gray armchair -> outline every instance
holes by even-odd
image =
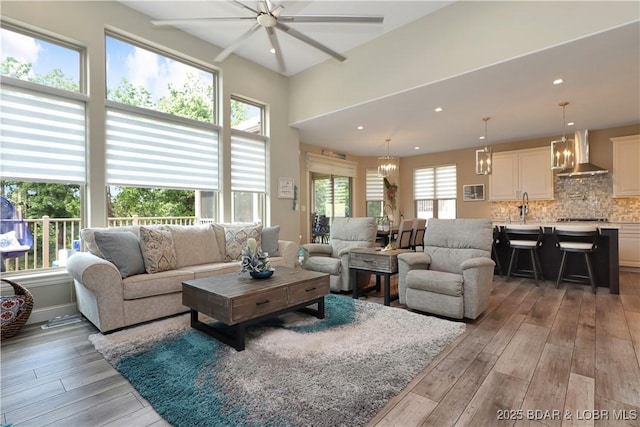
[[[352,247],[375,247],[377,227],[374,217],[362,217],[360,218],[335,218],[331,226],[329,244],[321,244],[311,243],[302,245],[304,254],[303,267],[306,269],[330,274],[330,286],[332,291],[336,292],[352,290],[349,271],[349,252]]]
[[[493,228],[490,220],[478,219],[460,219],[452,220],[430,219],[425,232],[424,241],[424,252],[407,253],[398,255],[399,281],[399,301],[412,309],[458,319],[465,318],[476,319],[488,306],[492,288],[494,263],[491,257],[491,248],[493,240]]]

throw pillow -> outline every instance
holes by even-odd
[[[226,262],[236,261],[241,259],[241,251],[246,246],[247,240],[251,237],[255,238],[259,248],[261,244],[262,224],[251,224],[235,225],[231,224],[229,225],[224,225],[225,230]]]
[[[276,257],[281,256],[279,252],[279,246],[278,244],[280,227],[278,224],[277,226],[267,227],[263,228],[262,233],[262,250],[267,253],[271,256]]]
[[[16,236],[15,230],[13,230],[3,234],[0,234],[0,248],[6,249],[12,247],[21,246],[21,245]]]
[[[105,259],[115,265],[120,272],[122,278],[144,273],[145,267],[138,237],[132,232],[128,231],[124,232],[102,232],[96,231],[94,234],[96,244]]]
[[[170,270],[176,268],[177,260],[170,230],[152,229],[144,227],[140,227],[140,243],[146,272],[150,274]]]

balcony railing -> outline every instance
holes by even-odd
[[[21,256],[4,260],[7,272],[16,271],[25,271],[59,267],[64,266],[67,256],[73,245],[73,240],[80,240],[80,218],[51,218],[46,215],[39,219],[24,219],[33,235],[33,244],[31,249]],[[192,225],[200,221],[193,217],[140,217],[135,215],[131,217],[118,217],[108,218],[108,226],[149,225],[157,224]]]

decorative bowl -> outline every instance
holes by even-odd
[[[251,277],[255,279],[264,279],[268,278],[272,276],[274,272],[273,270],[268,270],[266,271],[259,272],[251,271],[249,272]]]

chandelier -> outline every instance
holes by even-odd
[[[570,102],[562,102],[558,104],[563,109],[563,137],[559,140],[555,140],[551,142],[551,170],[565,170],[574,166],[575,156],[575,139],[567,139],[565,135],[566,133],[565,108]]]
[[[378,177],[394,177],[397,173],[399,167],[398,164],[398,157],[394,157],[389,155],[389,147],[390,139],[386,139],[387,147],[387,155],[378,158]]]
[[[485,147],[482,149],[476,150],[476,175],[487,175],[491,173],[492,159],[492,152],[491,148],[487,144],[487,124],[491,117],[486,117],[482,119],[485,124],[485,132],[483,138],[485,142]]]

